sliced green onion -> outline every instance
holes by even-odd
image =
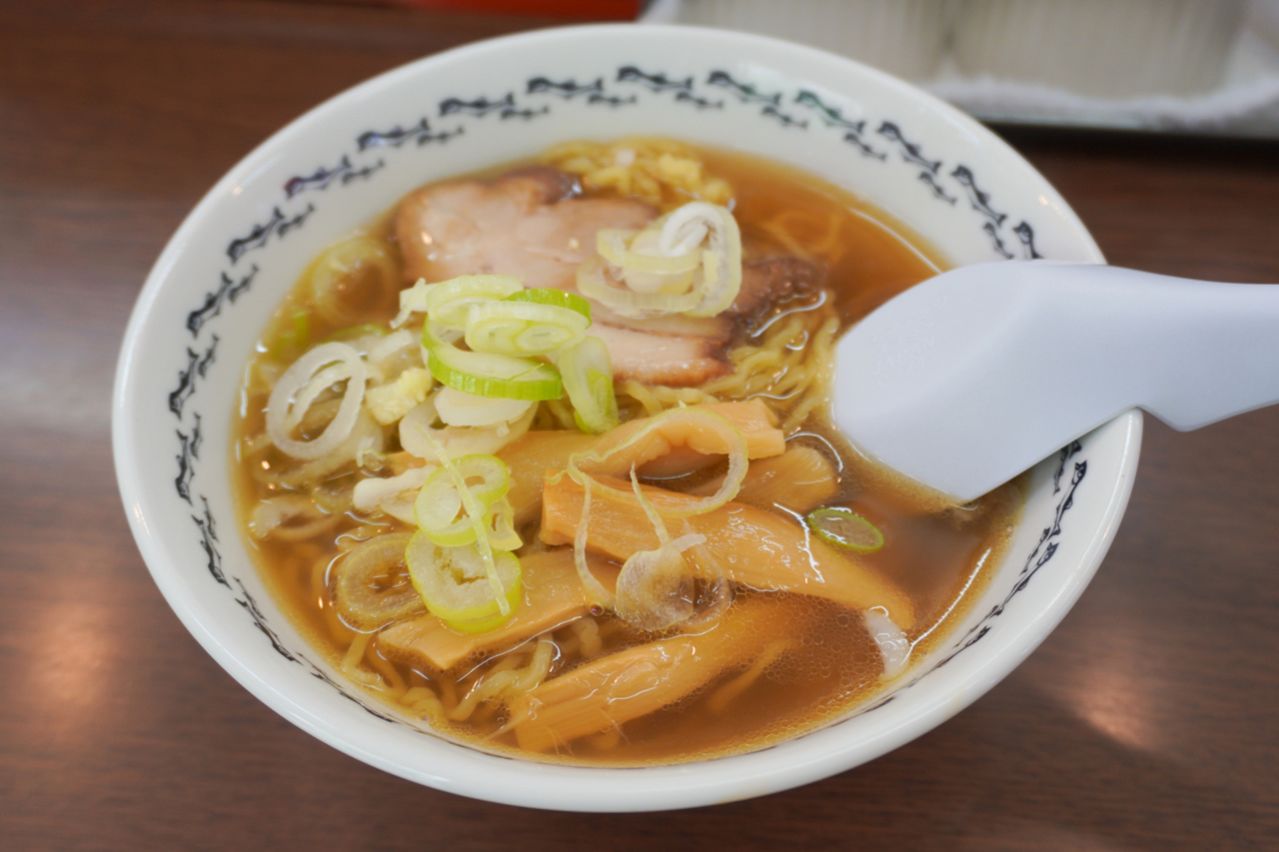
[[[474,305],[488,300],[503,299],[524,289],[518,278],[502,275],[464,275],[431,285],[427,288],[425,300],[428,315],[431,321],[451,328],[464,329],[467,323],[470,310]]]
[[[428,365],[434,378],[449,387],[480,396],[513,399],[538,400],[557,399],[563,395],[563,387],[560,379],[554,368],[544,364],[533,364],[524,371],[505,377],[500,377],[469,371],[447,357],[431,350]]]
[[[311,338],[310,325],[310,315],[308,311],[300,309],[290,314],[288,325],[279,330],[267,346],[267,350],[274,360],[290,361],[310,347]]]
[[[486,507],[501,499],[508,493],[511,486],[511,477],[509,467],[497,456],[489,454],[474,454],[456,458],[452,462],[456,472],[469,492]]]
[[[624,280],[627,288],[637,293],[650,294],[659,293],[677,295],[686,294],[693,288],[696,274],[701,264],[701,254],[694,248],[679,254],[666,254],[661,251],[659,228],[649,228],[641,232],[616,230],[606,230],[598,233],[596,245],[599,255],[609,263],[613,277]]]
[[[740,290],[742,271],[742,247],[739,227],[728,208],[703,202],[689,202],[639,231],[605,230],[597,233],[597,253],[578,267],[577,290],[625,316],[638,318],[679,312],[694,316],[715,316],[730,307]]]
[[[514,509],[509,500],[503,499],[493,503],[486,519],[486,526],[489,532],[488,536],[490,544],[495,550],[504,551],[513,551],[518,549],[524,544],[514,527]]]
[[[884,536],[878,528],[865,518],[847,507],[822,507],[809,512],[806,518],[806,523],[816,536],[827,543],[843,549],[859,553],[870,553],[880,550],[884,544]]]
[[[641,232],[631,230],[605,229],[597,232],[596,245],[597,251],[608,263],[617,268],[659,276],[686,276],[696,271],[701,263],[700,255],[695,251],[680,255],[668,256],[637,251],[636,239]],[[652,240],[654,250],[656,240]],[[641,244],[648,241],[640,240]]]
[[[491,591],[503,616],[509,616],[515,605],[503,596],[503,583],[499,574],[493,549],[489,541],[486,521],[487,507],[467,484],[467,477],[460,467],[447,458],[441,458],[441,466],[450,474],[461,497],[464,510],[475,531],[475,547],[482,561]],[[506,465],[502,464],[503,471]]]
[[[580,430],[592,433],[603,433],[618,425],[619,417],[610,358],[606,345],[598,337],[588,336],[577,344],[558,355],[556,359],[564,385],[574,409],[574,418]]]
[[[506,551],[490,554],[491,572],[476,547],[447,548],[436,545],[420,530],[410,540],[405,553],[410,578],[428,611],[456,630],[471,633],[483,632],[501,626],[520,603],[523,596],[521,565],[514,554]]]
[[[449,426],[488,428],[517,421],[536,403],[529,401],[477,396],[445,386],[433,397],[438,418]]]
[[[584,315],[567,308],[529,302],[490,301],[472,306],[466,326],[465,339],[472,351],[517,356],[532,356],[546,354],[576,343],[582,339],[590,322]]]
[[[475,542],[475,530],[464,513],[461,496],[447,470],[439,469],[429,476],[419,491],[414,504],[414,514],[417,525],[434,543],[441,546],[458,547]]]
[[[407,585],[396,581],[397,568],[404,558],[410,537],[409,533],[387,533],[362,542],[334,564],[334,590],[336,606],[343,616],[356,627],[365,630],[377,629],[397,619],[421,611],[421,600]]]
[[[742,279],[743,256],[740,230],[731,212],[722,206],[695,202],[673,212],[667,221],[678,233],[681,219],[687,220],[703,214],[715,223],[711,229],[708,247],[702,252],[703,270],[702,302],[689,314],[693,316],[715,316],[730,307],[739,293]],[[667,236],[666,232],[672,228],[664,228],[663,239]]]
[[[527,432],[537,412],[537,405],[529,405],[523,416],[512,422],[502,423],[492,427],[438,427],[434,425],[437,418],[434,403],[437,396],[428,399],[408,412],[399,422],[398,433],[401,447],[410,454],[433,463],[439,463],[441,457],[455,458],[472,454],[489,454],[497,452]]]
[[[479,396],[529,400],[557,399],[563,395],[563,386],[557,371],[549,365],[528,359],[496,354],[465,351],[439,339],[428,322],[423,329],[423,344],[428,354],[428,368],[436,380],[449,387]]]
[[[605,608],[611,607],[614,595],[594,575],[590,570],[586,554],[586,543],[588,534],[592,497],[591,485],[594,480],[582,473],[579,478],[574,476],[575,481],[579,481],[583,488],[583,498],[582,509],[577,522],[573,544],[574,563],[580,580],[594,605]],[[569,475],[573,474],[570,459]]]
[[[625,316],[640,318],[671,313],[687,313],[697,307],[703,296],[696,290],[680,294],[661,292],[641,292],[627,288],[613,280],[608,266],[602,258],[595,256],[584,261],[577,271],[576,281],[578,289],[581,293],[600,302],[615,311]]]
[[[430,338],[440,342],[452,344],[462,339],[465,331],[461,328],[456,328],[429,320],[424,323],[422,338],[424,348],[429,333]]]
[[[401,290],[399,294],[399,311],[389,324],[394,328],[400,328],[416,313],[426,313],[426,297],[429,286],[423,278],[418,278],[412,286]]]
[[[528,288],[506,297],[506,301],[517,302],[529,302],[565,308],[574,311],[591,320],[590,303],[584,298],[572,292],[551,288]]]
[[[353,311],[366,315],[377,311],[387,298],[395,294],[400,283],[400,272],[387,243],[380,239],[366,235],[357,235],[344,240],[328,248],[316,259],[307,272],[313,308],[319,316],[334,324],[348,320]]]
[[[459,547],[475,543],[479,534],[486,533],[490,526],[486,523],[477,524],[466,510],[468,498],[474,499],[482,520],[490,514],[490,508],[504,497],[510,487],[510,470],[497,456],[476,454],[455,459],[449,465],[455,469],[440,468],[425,480],[415,500],[414,511],[417,524],[435,544],[445,547]]]

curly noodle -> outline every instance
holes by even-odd
[[[606,143],[589,141],[570,142],[551,149],[540,158],[546,164],[578,176],[584,189],[593,192],[610,192],[648,202],[665,211],[691,200],[702,200],[725,205],[734,197],[731,185],[721,178],[707,175],[702,162],[693,150],[677,142],[639,137],[629,137]]]

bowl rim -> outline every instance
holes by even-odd
[[[702,763],[658,765],[641,770],[559,765],[517,760],[502,762],[580,776],[580,800],[567,802],[558,782],[541,787],[524,787],[518,777],[502,785],[478,778],[473,773],[414,765],[412,761],[366,750],[336,725],[277,690],[249,663],[221,644],[216,626],[201,620],[178,573],[171,568],[160,543],[162,533],[149,527],[145,507],[149,492],[133,449],[136,442],[131,403],[139,380],[134,352],[152,317],[161,287],[208,213],[228,191],[276,149],[287,148],[320,115],[352,105],[369,93],[445,65],[459,56],[499,53],[512,44],[552,43],[596,34],[647,37],[673,36],[717,40],[747,49],[753,45],[792,52],[797,57],[840,63],[884,89],[898,93],[966,130],[998,159],[1015,158],[1057,195],[1057,213],[1071,222],[1098,262],[1105,262],[1095,241],[1068,203],[1030,163],[991,130],[935,96],[893,76],[837,54],[772,37],[686,25],[623,23],[555,27],[482,40],[419,58],[376,75],[321,102],[284,125],[228,169],[187,214],[153,264],[132,309],[119,352],[112,395],[112,449],[119,490],[133,536],[154,583],[184,626],[214,660],[260,701],[318,739],[352,757],[397,776],[444,791],[483,800],[530,807],[582,811],[635,811],[686,808],[752,797],[810,783],[872,760],[927,732],[969,705],[1015,669],[1055,628],[1087,587],[1115,536],[1135,480],[1142,433],[1141,412],[1129,411],[1108,422],[1123,429],[1123,450],[1117,474],[1106,495],[1100,523],[1093,529],[1069,581],[1013,636],[1005,653],[992,655],[971,673],[961,694],[942,696],[917,708],[880,737],[828,751],[817,758],[749,772],[723,771],[763,753],[751,752]],[[786,739],[767,751],[774,752],[796,742]],[[618,783],[601,783],[610,773],[618,775]],[[643,784],[641,775],[661,781]]]

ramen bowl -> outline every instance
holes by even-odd
[[[240,536],[230,485],[230,431],[242,375],[264,323],[312,256],[422,183],[531,155],[560,141],[645,134],[744,151],[798,167],[851,191],[905,223],[953,264],[1035,256],[1098,263],[1101,253],[1071,209],[1043,177],[993,134],[949,106],[889,76],[833,55],[771,39],[695,28],[607,26],[551,30],[485,42],[431,57],[382,75],[323,104],[275,134],[218,182],[178,229],[148,276],[125,335],[113,400],[114,453],[122,496],[137,543],[158,587],[192,635],[241,684],[282,716],[337,749],[405,779],[462,795],[531,807],[599,811],[683,808],[762,795],[851,769],[921,735],[974,701],[1018,665],[1062,619],[1094,574],[1115,533],[1133,483],[1141,434],[1139,415],[1123,414],[1045,461],[1030,474],[1024,511],[1004,556],[966,617],[889,689],[800,736],[746,754],[637,768],[581,767],[517,759],[454,741],[380,703],[344,679],[292,624],[264,586]]]

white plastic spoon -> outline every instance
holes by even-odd
[[[1188,430],[1279,401],[1279,286],[1203,282],[1106,266],[1039,261],[1009,261],[962,267],[943,273],[895,297],[852,328],[838,344],[834,415],[839,427],[862,453],[963,503],[980,496],[1125,410],[1140,407],[1178,430]]]

